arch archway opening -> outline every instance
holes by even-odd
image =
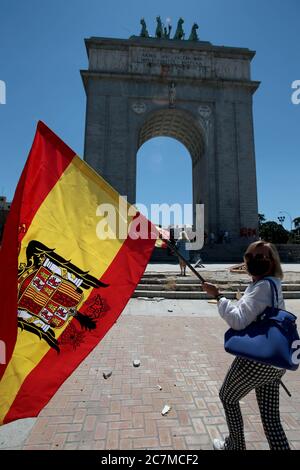
[[[145,147],[147,154],[147,147],[153,145],[152,151],[149,149],[155,164],[155,158],[159,160],[160,166],[167,165],[167,168],[162,169],[163,173],[162,179],[160,185],[165,187],[161,196],[170,204],[171,200],[176,203],[189,205],[190,215],[184,217],[185,223],[195,227],[196,204],[204,203],[206,196],[206,189],[203,183],[205,173],[205,162],[203,157],[205,152],[205,133],[200,123],[196,117],[185,111],[176,109],[163,109],[154,112],[147,116],[140,130],[138,137],[137,186],[137,202],[142,202],[145,196],[141,192],[139,187],[141,166],[140,155]],[[157,146],[163,142],[162,138],[167,139],[164,142],[169,141],[170,149],[163,150],[164,146],[158,149]],[[172,160],[172,155],[182,155],[184,154],[188,156],[182,160],[178,160],[174,166],[174,156]],[[170,186],[170,176],[172,173],[171,169],[178,171],[174,173],[175,188]],[[178,187],[188,187],[189,193],[182,194],[178,194]],[[151,168],[147,168],[148,176],[151,174]],[[177,149],[173,151],[172,147],[176,144],[177,141]],[[154,223],[158,223],[164,225],[161,221],[153,220]],[[156,144],[149,144],[150,141],[154,142],[157,137]],[[174,225],[177,225],[178,216],[174,221]],[[156,188],[159,180],[156,174]],[[153,194],[158,197],[157,188]],[[149,205],[150,199],[149,194],[147,198]],[[168,190],[168,195],[164,192]]]
[[[168,137],[160,137],[149,138],[140,148],[137,155],[137,190],[136,203],[141,212],[154,223],[164,227],[185,225],[192,226],[193,218],[192,165],[191,155],[186,147],[176,139]]]

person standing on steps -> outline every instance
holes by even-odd
[[[176,248],[181,256],[183,256],[188,262],[190,257],[189,250],[188,251],[185,244],[189,243],[189,239],[187,233],[183,230],[182,230],[176,243]],[[181,276],[186,276],[186,264],[182,259],[178,257],[179,259],[179,263],[181,271]]]

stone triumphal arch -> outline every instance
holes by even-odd
[[[193,204],[202,203],[205,207],[205,231],[217,233],[222,230],[229,231],[232,239],[239,238],[243,228],[257,229],[258,218],[252,106],[252,96],[260,83],[251,80],[250,67],[254,52],[244,48],[215,46],[208,42],[137,37],[125,40],[93,37],[85,41],[89,60],[88,70],[81,71],[87,97],[84,159],[92,166],[122,195],[127,195],[129,202],[136,203],[136,154],[141,145],[154,136],[168,136],[176,138],[186,146],[192,158]]]

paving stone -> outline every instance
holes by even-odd
[[[218,392],[233,357],[223,351],[223,336],[228,326],[217,316],[205,315],[200,317],[181,315],[172,317],[147,314],[147,315],[124,314],[100,343],[66,381],[31,426],[21,443],[16,442],[8,448],[37,449],[164,449],[209,449],[213,438],[224,438],[227,433],[227,426]],[[293,394],[292,399],[282,392],[281,397],[282,422],[293,449],[300,449],[300,375],[287,372],[284,382]],[[269,448],[264,435],[254,392],[243,398],[241,407],[244,418],[247,449]],[[102,379],[102,371],[111,368],[115,373],[107,380]],[[165,417],[160,414],[165,403],[173,407]],[[142,364],[139,368],[132,367],[132,357],[139,357]],[[198,308],[205,313],[206,303],[198,300]],[[296,315],[300,313],[300,302],[293,301],[296,306],[293,310]],[[157,384],[161,384],[162,390],[158,389]],[[87,382],[87,377],[92,378],[91,382]],[[2,428],[0,434],[0,448]]]

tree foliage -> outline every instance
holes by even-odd
[[[283,244],[287,243],[290,237],[290,232],[284,229],[282,225],[277,223],[273,221],[268,221],[260,224],[259,231],[259,233],[260,237],[266,241],[277,244]]]

